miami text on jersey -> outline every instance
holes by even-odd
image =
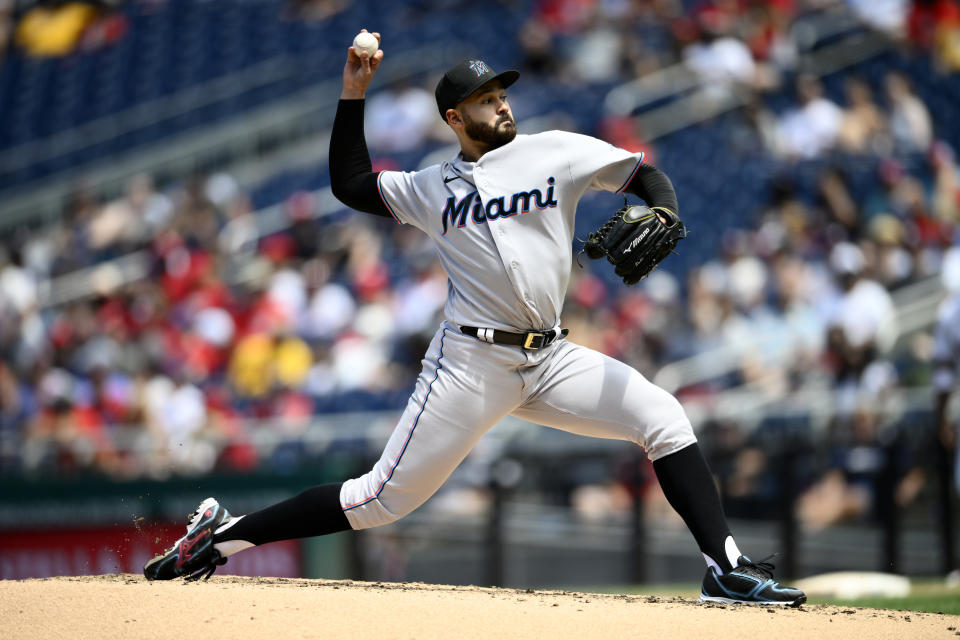
[[[442,235],[447,234],[448,223],[460,228],[466,226],[468,211],[474,224],[480,224],[503,217],[509,217],[519,213],[529,213],[532,202],[537,211],[557,207],[558,203],[554,196],[554,188],[555,178],[551,176],[547,180],[546,197],[539,188],[518,192],[511,195],[488,199],[485,206],[475,190],[458,201],[453,195],[448,198],[442,214]],[[510,203],[509,209],[505,207],[508,199]]]

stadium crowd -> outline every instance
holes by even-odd
[[[158,188],[149,175],[136,176],[121,197],[104,202],[95,189],[78,187],[57,224],[8,236],[0,253],[0,455],[5,473],[94,471],[121,478],[255,468],[261,462],[251,437],[258,427],[297,437],[318,413],[402,408],[420,367],[419,360],[438,321],[447,292],[446,278],[424,235],[393,222],[343,211],[318,217],[318,195],[301,190],[283,202],[287,229],[261,236],[250,194],[228,174],[215,172]],[[771,394],[812,387],[833,389],[850,418],[852,439],[871,433],[869,407],[893,386],[928,384],[930,345],[922,339],[900,351],[891,289],[939,274],[944,257],[960,235],[960,177],[953,148],[936,138],[937,124],[904,75],[890,72],[880,88],[857,76],[846,77],[846,104],[829,101],[816,77],[800,74],[792,107],[777,116],[756,100],[741,113],[743,154],[757,147],[775,163],[836,159],[819,171],[814,202],[799,196],[788,171],[742,227],[722,232],[717,253],[680,276],[663,268],[635,289],[614,286],[595,263],[574,269],[564,319],[573,340],[623,359],[651,377],[665,363],[716,348],[734,349],[738,364],[729,374],[680,391],[681,398],[744,385]],[[801,3],[713,0],[688,13],[677,2],[603,3],[543,0],[520,32],[528,72],[569,82],[597,80],[601,69],[632,77],[680,60],[712,82],[744,84],[759,92],[770,89],[797,60],[796,34],[788,28]],[[368,104],[368,141],[376,166],[387,168],[437,134],[433,99],[424,87],[399,85],[385,89]],[[917,3],[891,28],[932,47],[941,41],[924,17],[944,3]],[[875,168],[865,198],[855,196],[845,162],[852,158]],[[84,274],[83,285],[60,301],[50,298],[55,284],[76,273]],[[146,269],[131,279],[118,265],[133,255]],[[608,131],[616,144],[637,133]],[[936,20],[953,25],[946,9]]]

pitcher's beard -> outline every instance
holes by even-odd
[[[463,116],[465,133],[472,139],[485,145],[488,151],[498,148],[512,141],[516,136],[516,125],[511,115],[503,116],[493,125],[471,119],[465,112]],[[501,126],[507,121],[514,126],[505,127]]]

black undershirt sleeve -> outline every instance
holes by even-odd
[[[364,100],[346,100],[340,99],[330,139],[329,162],[332,191],[335,197],[350,208],[385,217],[392,217],[381,198],[377,183],[378,173],[374,173],[365,141],[364,128]]]
[[[643,199],[650,207],[659,206],[664,207],[675,213],[679,214],[677,197],[673,186],[666,174],[656,167],[642,162],[625,190]]]

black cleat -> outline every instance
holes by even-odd
[[[220,565],[226,564],[227,560],[214,548],[213,535],[216,529],[231,519],[230,513],[212,497],[204,500],[190,517],[186,535],[176,541],[170,549],[149,561],[144,567],[144,575],[149,580],[168,580],[183,577],[188,581],[209,578]]]
[[[714,602],[788,606],[797,607],[806,602],[806,595],[798,589],[780,586],[773,578],[774,565],[766,561],[774,556],[755,563],[745,556],[740,556],[737,567],[722,575],[718,575],[714,567],[709,567],[703,582],[702,589],[699,599],[700,602],[710,601]]]

